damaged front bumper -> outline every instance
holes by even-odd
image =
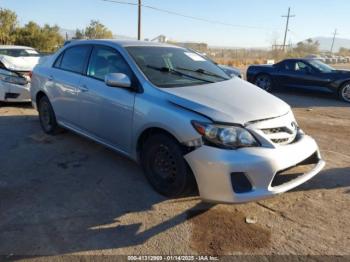
[[[30,82],[25,85],[19,85],[2,81],[0,79],[0,101],[9,102],[29,102],[31,101],[30,88]]]
[[[225,203],[239,203],[258,200],[270,197],[290,190],[304,183],[319,173],[326,164],[322,159],[316,142],[309,136],[301,134],[299,140],[289,145],[277,146],[273,148],[262,147],[252,148],[244,148],[236,150],[227,150],[204,145],[185,156],[196,178],[201,198],[207,201]],[[280,173],[288,169],[305,163],[306,162],[314,164],[313,169],[296,177],[292,177],[281,183],[276,185],[275,180]]]

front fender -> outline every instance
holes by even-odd
[[[145,93],[141,95],[136,96],[135,103],[133,127],[132,151],[131,153],[133,158],[137,161],[137,141],[144,131],[150,128],[156,128],[161,129],[169,133],[177,139],[180,143],[184,143],[201,138],[201,136],[196,132],[191,123],[192,120],[203,121],[208,121],[208,119],[195,113],[179,107],[159,97],[153,97]]]

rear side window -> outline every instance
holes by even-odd
[[[60,68],[60,67],[64,53],[60,54],[60,55],[55,62],[54,65],[55,68]]]
[[[61,69],[81,74],[84,72],[85,64],[89,55],[91,47],[87,45],[83,45],[74,47],[68,49],[64,52],[63,57],[59,57],[55,64],[55,67],[57,67]],[[59,62],[59,65],[57,65],[57,62]]]

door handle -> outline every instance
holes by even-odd
[[[54,82],[54,78],[51,74],[48,78],[48,81],[52,82],[53,80]]]
[[[88,92],[89,90],[89,88],[85,85],[81,85],[79,88],[80,92]]]

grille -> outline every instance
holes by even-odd
[[[285,138],[287,139],[271,139],[272,142],[276,144],[284,144],[288,143],[289,139]]]
[[[305,174],[313,170],[317,164],[319,160],[319,158],[317,152],[314,153],[314,154],[307,159],[295,166],[285,170],[283,170],[277,173],[274,178],[271,185],[273,187],[281,186],[282,185],[292,181]]]
[[[261,130],[273,143],[282,145],[286,145],[294,142],[296,138],[298,130],[297,124],[293,123],[292,123],[290,127],[276,127],[272,128],[262,129]]]
[[[268,135],[269,134],[283,133],[283,132],[291,134],[293,133],[293,130],[291,130],[285,127],[278,127],[278,128],[262,129],[263,132]]]

